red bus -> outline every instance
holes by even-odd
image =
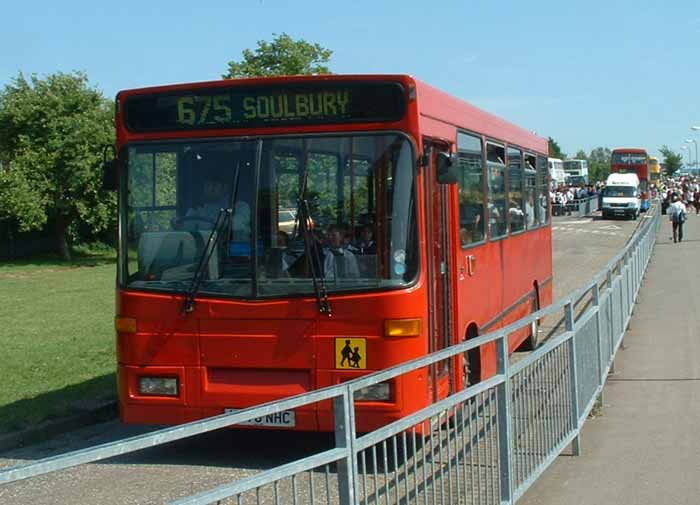
[[[421,356],[510,323],[552,302],[552,266],[547,164],[548,141],[405,75],[342,76],[333,75],[227,80],[122,91],[116,96],[117,158],[106,165],[105,180],[119,190],[119,240],[116,321],[120,417],[126,423],[177,424],[335,384]],[[454,363],[419,371],[359,392],[355,404],[358,431],[366,431],[406,415],[459,388],[496,373],[496,348],[489,344]],[[326,401],[259,424],[299,430],[333,431],[332,404]],[[511,337],[510,348],[532,347],[537,336],[529,329]]]
[[[632,173],[637,174],[640,182],[641,200],[641,205],[640,210],[645,211],[649,209],[650,202],[649,197],[649,181],[650,177],[649,166],[649,157],[645,149],[637,148],[617,148],[612,151],[611,162],[611,173]]]

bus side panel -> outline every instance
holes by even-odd
[[[488,329],[489,332],[508,325],[534,312],[537,308],[535,282],[542,287],[539,291],[539,307],[541,308],[552,303],[552,274],[551,227],[544,227],[518,234],[500,242],[503,260],[500,269],[501,283],[502,303],[496,308],[491,318],[498,314],[502,315],[501,320]],[[495,346],[491,349],[482,350],[482,377],[488,377],[496,373]],[[509,349],[512,353],[530,336],[531,330],[530,324],[509,335]]]

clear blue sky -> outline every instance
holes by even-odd
[[[230,60],[240,60],[242,49],[257,47],[257,41],[284,32],[334,50],[330,65],[333,73],[408,73],[541,135],[553,137],[570,157],[582,148],[588,153],[593,147],[642,146],[654,153],[663,143],[678,152],[685,138],[700,139],[700,134],[690,132],[690,125],[700,125],[700,4],[699,0],[648,1],[643,0],[537,1],[404,1],[358,0],[347,2],[293,0],[172,1],[56,2],[40,1],[5,2],[0,33],[0,87],[20,73],[44,75],[59,71],[85,70],[91,82],[110,97],[121,89],[171,83],[218,79]]]

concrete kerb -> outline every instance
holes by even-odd
[[[37,426],[33,427],[17,432],[0,435],[0,452],[4,452],[27,445],[32,445],[44,441],[61,434],[79,429],[100,422],[111,420],[117,417],[118,410],[116,401],[112,401],[102,404],[90,409],[68,417],[47,421]]]

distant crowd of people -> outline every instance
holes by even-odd
[[[550,199],[552,207],[552,215],[557,216],[570,215],[575,208],[575,201],[580,200],[600,195],[603,183],[597,182],[595,184],[583,185],[577,187],[573,186],[561,186],[555,189],[550,189]]]
[[[696,215],[700,213],[700,178],[687,176],[679,178],[666,178],[662,181],[659,195],[661,199],[661,206],[662,214],[668,214],[672,227],[672,238],[674,243],[682,242],[683,238],[683,230],[689,210],[695,209]]]

